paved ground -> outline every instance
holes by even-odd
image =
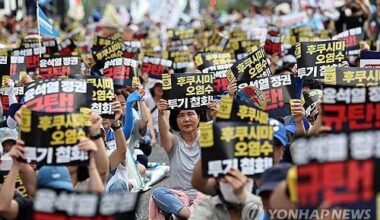
[[[161,181],[155,185],[148,191],[143,193],[140,199],[137,211],[137,219],[140,220],[148,220],[148,202],[152,192],[152,189],[159,187],[169,187],[168,178],[166,178]],[[149,162],[158,162],[156,161],[164,162],[168,165],[168,158],[165,152],[162,147],[154,147],[151,155],[149,158]]]

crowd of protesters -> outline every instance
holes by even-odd
[[[23,120],[22,110],[26,107],[22,99],[17,99],[13,91],[14,87],[24,86],[38,80],[38,72],[26,75],[16,84],[12,80],[6,81],[8,102],[0,102],[0,115],[1,165],[9,164],[6,177],[0,187],[0,219],[32,219],[34,197],[38,189],[53,189],[58,191],[75,192],[106,193],[135,192],[140,190],[134,178],[141,176],[144,182],[149,176],[149,155],[154,147],[162,148],[168,154],[170,170],[168,188],[152,188],[148,210],[150,219],[271,219],[268,210],[276,209],[297,209],[297,203],[291,199],[289,182],[294,174],[295,166],[292,159],[293,145],[297,137],[312,136],[327,132],[331,129],[323,125],[321,104],[322,94],[322,83],[317,80],[302,80],[298,89],[302,97],[291,102],[291,115],[279,118],[270,118],[268,123],[274,127],[273,140],[273,166],[254,178],[245,176],[239,169],[231,168],[226,175],[216,178],[205,178],[202,171],[200,136],[199,122],[213,123],[220,108],[219,101],[211,101],[204,111],[191,109],[179,110],[170,110],[168,101],[163,98],[163,81],[151,78],[139,68],[139,80],[131,86],[116,88],[113,106],[114,118],[103,118],[93,110],[90,117],[91,124],[87,137],[83,137],[78,144],[79,149],[90,153],[89,166],[44,166],[37,168],[36,164],[28,164],[24,141],[19,132],[19,127]],[[360,44],[361,50],[378,49],[380,1],[375,6],[364,0],[349,0],[338,6],[331,5],[333,1],[318,1],[302,4],[300,10],[306,12],[308,19],[304,25],[311,26],[313,31],[322,30],[330,31],[331,36],[356,27],[362,27],[365,36]],[[212,10],[203,13],[202,19],[194,19],[189,23],[199,29],[199,35],[207,27],[216,33],[232,33],[235,27],[243,27],[256,22],[267,27],[275,18],[293,13],[291,6],[287,3],[276,5],[267,1],[265,5],[256,4],[244,11],[232,11],[224,15]],[[164,51],[167,44],[164,24],[155,23],[146,16],[142,24],[129,24],[125,27],[99,23],[102,28],[98,30],[90,30],[91,23],[86,27],[79,25],[78,29],[88,35],[93,34],[106,38],[114,32],[120,32],[124,42],[141,38],[141,33],[147,33],[143,38],[152,38],[159,39],[159,51]],[[29,17],[17,21],[11,16],[0,19],[0,32],[7,42],[2,45],[4,49],[11,49],[26,31],[36,29],[36,21]],[[271,70],[274,75],[290,74],[297,78],[297,66],[294,54],[287,54],[283,48],[282,54],[267,55]],[[93,65],[95,61],[82,54],[75,54],[82,56],[82,74],[99,74]],[[224,95],[235,98],[238,91],[237,81],[229,81],[228,90]],[[16,179],[19,174],[26,189],[27,196],[22,195],[16,188]],[[353,56],[342,62],[343,66],[357,67],[359,56]],[[195,44],[189,47],[192,61],[200,46]],[[186,72],[199,72],[193,63],[187,67]],[[178,27],[188,24],[181,21]],[[6,105],[7,112],[3,114]],[[132,174],[131,170],[139,172]]]

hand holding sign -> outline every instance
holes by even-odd
[[[237,169],[232,168],[224,178],[225,181],[231,185],[235,194],[239,199],[242,204],[244,204],[246,201],[247,193],[248,193],[245,187],[249,180],[248,179],[248,178]]]
[[[234,80],[229,83],[228,86],[228,92],[231,97],[234,97],[236,95],[237,89],[237,82],[235,78]]]
[[[114,107],[114,112],[115,116],[113,121],[117,121],[120,120],[120,119],[122,115],[122,109],[120,101],[118,101],[117,96],[115,96]]]
[[[169,109],[169,105],[167,100],[161,99],[160,99],[157,105],[157,110],[158,108],[159,113],[163,114],[164,111],[168,109]]]
[[[91,136],[95,136],[99,134],[101,125],[102,123],[102,119],[97,113],[93,112],[91,112],[90,118],[91,122],[90,133]]]
[[[88,138],[82,138],[79,143],[78,146],[80,150],[84,151],[93,152],[97,152],[98,149],[97,146],[94,142],[95,141],[93,141]]]
[[[13,164],[19,168],[20,168],[22,162],[23,164],[25,160],[26,161],[24,145],[24,142],[20,139],[19,138],[16,142],[16,143],[11,149],[9,153],[13,160]]]
[[[303,108],[301,100],[297,99],[291,99],[290,101],[291,109],[291,113],[296,123],[301,122],[305,116],[305,109]]]

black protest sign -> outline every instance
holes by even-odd
[[[67,56],[61,57],[40,58],[40,69],[39,76],[44,79],[63,77],[66,77],[70,75],[80,75],[81,73],[81,62],[79,57],[73,56]]]
[[[64,56],[71,56],[73,52],[74,52],[77,47],[74,41],[70,38],[64,40],[58,45],[59,55]]]
[[[213,72],[214,74],[214,84],[215,94],[221,94],[225,93],[228,89],[228,81],[227,77],[226,72],[231,68],[233,61],[230,54],[228,53],[200,53],[195,56],[195,66],[196,64],[198,70],[202,71],[204,73],[208,73]]]
[[[85,107],[90,108],[92,97],[92,86],[87,84],[86,80],[74,79],[48,79],[46,80],[38,80],[33,82],[29,84],[25,87],[25,92],[24,97],[25,103],[32,111],[52,113],[79,112],[81,108]]]
[[[380,192],[379,183],[376,177],[379,175],[380,165],[379,156],[376,152],[380,151],[378,143],[379,131],[367,131],[365,132],[355,132],[348,134],[332,134],[306,139],[299,139],[295,142],[294,149],[293,159],[297,166],[297,184],[298,204],[300,208],[318,208],[324,202],[328,200],[332,207],[339,207],[342,209],[364,209],[370,211],[370,216],[376,216],[376,196]],[[344,215],[350,219],[355,218]]]
[[[380,87],[357,87],[347,86],[325,85],[323,89],[323,100],[322,104],[323,116],[322,120],[324,125],[331,127],[333,132],[347,132],[365,130],[380,129]]]
[[[36,37],[37,38],[25,38],[21,40],[20,44],[20,48],[26,49],[31,48],[36,48],[40,47],[40,39]]]
[[[137,76],[137,71],[138,63],[136,60],[125,58],[116,58],[109,60],[105,61],[103,71],[103,76],[109,77],[109,78],[113,79],[113,81],[114,85],[120,87],[131,86],[133,82]]]
[[[212,73],[195,73],[173,74],[166,74],[166,73],[162,75],[163,93],[163,98],[167,100],[169,105],[170,109],[206,109],[208,104],[212,100],[214,95],[213,82],[214,77]]]
[[[38,48],[40,47],[36,48],[19,49],[15,49],[12,51],[12,55],[15,56],[24,56],[25,58],[25,66],[28,73],[31,72],[36,72],[36,70],[39,66],[40,55],[45,54],[46,54],[46,47],[42,46],[44,47]]]
[[[40,166],[45,165],[87,165],[89,162],[89,155],[87,151],[80,150],[77,144],[79,143],[81,139],[87,136],[91,125],[90,117],[91,111],[89,108],[81,108],[81,110],[75,113],[71,112],[59,113],[51,113],[32,111],[25,107],[22,111],[22,122],[20,126],[21,137],[25,144],[26,155],[28,163],[36,163]]]
[[[273,147],[272,143],[273,137],[273,127],[269,125],[261,125],[249,124],[245,122],[217,122],[215,123],[201,123],[200,127],[201,133],[200,139],[202,162],[202,171],[204,177],[214,177],[223,176],[227,174],[231,168],[239,169],[245,176],[254,176],[263,173],[265,169],[270,168],[273,164]]]
[[[125,192],[113,193],[97,194],[56,191],[49,189],[38,189],[34,201],[34,209],[33,218],[34,220],[55,219],[77,219],[116,220],[135,219],[137,206],[139,197],[138,193]]]
[[[227,45],[226,44],[226,49],[230,51],[231,54],[233,54],[235,59],[238,60],[239,60],[247,56],[251,53],[257,50],[260,46],[260,40],[242,40],[230,39]]]
[[[98,51],[102,49],[107,46],[114,44],[119,43],[118,41],[107,38],[101,37],[97,35],[94,36],[93,45],[91,49],[93,51]]]
[[[191,62],[190,57],[190,52],[187,48],[187,50],[165,51],[162,54],[162,58],[164,59],[171,60],[172,62],[172,66],[174,70],[174,72],[178,73],[182,73],[186,72],[186,69],[190,66]]]
[[[230,82],[233,78],[237,80],[238,84],[245,83],[253,82],[256,78],[260,77],[271,76],[271,71],[269,65],[267,61],[264,49],[260,48],[250,54],[246,57],[234,63],[227,75]]]
[[[0,65],[1,87],[5,87],[8,86],[8,82],[11,78],[16,84],[21,80],[23,76],[27,75],[25,63],[25,57],[23,56],[0,56]]]
[[[93,91],[91,109],[100,115],[104,118],[114,119],[114,105],[113,107],[115,97],[114,90],[113,80],[109,78],[96,78],[92,77],[87,79],[87,82],[93,85]]]
[[[283,75],[276,75],[268,77],[259,78],[249,83],[242,83],[238,84],[238,89],[243,89],[248,86],[252,86],[262,91],[262,94],[265,98],[266,104],[265,111],[269,113],[270,117],[276,118],[279,117],[283,117],[290,114],[290,100],[297,98],[297,89],[294,82],[294,77],[289,74]],[[260,97],[255,98],[260,100]],[[256,96],[253,93],[252,96]]]
[[[41,42],[42,46],[46,47],[46,50],[47,54],[54,54],[59,52],[58,44],[56,40],[57,39],[47,39],[49,40],[44,40]]]
[[[268,124],[268,113],[267,113],[253,105],[249,105],[245,102],[240,104],[237,99],[235,99],[229,96],[222,96],[219,109],[216,118],[216,122],[223,121],[240,121],[257,123],[262,124]]]
[[[102,63],[103,65],[105,61],[108,60],[115,58],[119,58],[123,56],[123,49],[124,45],[122,42],[118,42],[118,43],[113,44],[105,47],[98,51],[93,51],[93,57],[96,62],[98,62],[99,65],[97,66],[101,66]]]
[[[95,112],[100,115],[104,118],[113,119],[114,117],[114,103],[115,97],[113,80],[110,78],[90,76],[85,76],[81,75],[79,76],[70,76],[70,78],[80,79],[84,79],[86,80],[88,84],[92,85],[93,90],[92,93],[92,98],[91,109]]]
[[[194,29],[168,29],[167,32],[168,42],[168,46],[169,48],[184,45],[192,45],[195,37],[195,33]]]
[[[4,116],[8,114],[9,106],[9,95],[8,97],[10,87],[0,87],[0,101],[2,104]],[[20,101],[20,99],[24,94],[24,87],[16,87],[13,89],[13,93],[15,94],[17,100]]]
[[[366,68],[344,67],[329,67],[325,69],[325,84],[334,85],[360,86],[378,86],[380,79],[380,68]]]
[[[148,74],[149,77],[157,79],[161,79],[161,77],[163,73],[168,71],[172,66],[173,62],[171,60],[154,57],[146,56],[143,59],[142,67],[141,72],[144,74]]]
[[[298,72],[298,76],[302,79],[324,79],[325,67],[328,66],[338,66],[345,58],[346,50],[345,41],[337,40],[331,40],[329,41],[305,42],[297,43],[295,50],[295,55],[297,59]]]
[[[347,55],[356,55],[360,54],[361,49],[360,48],[360,41],[363,40],[364,36],[364,34],[362,30],[362,27],[358,27],[356,28],[350,29],[338,34],[338,35],[332,37],[333,40],[344,40],[346,45]]]

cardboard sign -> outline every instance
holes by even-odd
[[[176,47],[179,46],[183,45],[187,45],[189,46],[193,44],[195,36],[195,30],[193,29],[169,29],[167,30],[168,42],[168,48]]]
[[[101,194],[102,195],[97,194],[68,192],[58,192],[48,189],[38,189],[34,201],[34,209],[33,218],[34,220],[55,219],[87,219],[112,220],[133,219],[137,216],[135,213],[139,196],[138,193],[125,192]]]
[[[113,40],[109,38],[105,38],[97,35],[94,36],[93,45],[91,49],[92,51],[96,51],[96,52],[104,48],[104,47],[119,43],[119,41]]]
[[[163,94],[163,98],[167,100],[169,105],[170,109],[206,109],[210,101],[213,100],[214,91],[213,86],[213,82],[214,78],[213,74],[199,73],[172,74],[166,74],[166,73],[162,75]]]
[[[323,115],[323,124],[332,128],[332,132],[345,132],[365,130],[371,130],[380,128],[380,87],[356,87],[340,86],[326,85],[323,89],[323,101],[322,105]]]
[[[93,91],[91,109],[100,115],[104,118],[107,118],[114,119],[114,105],[113,107],[115,96],[114,89],[113,80],[109,78],[89,78],[88,77],[87,82],[93,85]]]
[[[200,53],[195,56],[195,64],[198,70],[202,71],[203,73],[207,73],[214,72],[214,84],[215,94],[224,94],[228,89],[228,81],[226,73],[232,66],[233,61],[231,55],[228,53]]]
[[[36,70],[39,66],[40,54],[46,54],[46,47],[40,47],[42,48],[37,47],[39,48],[18,49],[14,49],[12,52],[12,55],[15,56],[24,56],[25,58],[25,63],[26,69],[28,73],[32,72],[32,73],[36,72]]]
[[[24,99],[26,104],[30,110],[39,112],[54,113],[79,112],[81,108],[85,107],[89,108],[91,103],[92,88],[85,80],[71,79],[49,79],[45,80],[38,80],[31,83],[26,86],[25,89]]]
[[[274,76],[259,78],[249,83],[244,83],[238,84],[238,88],[242,89],[248,86],[253,86],[261,90],[265,98],[267,105],[266,103],[265,111],[269,113],[270,117],[276,118],[279,117],[283,117],[290,114],[290,103],[289,105],[290,99],[296,98],[297,89],[294,83],[293,84],[294,78],[292,75],[274,75]]]
[[[93,76],[75,76],[70,78],[80,79],[84,79],[86,80],[88,84],[92,85],[93,89],[92,93],[92,97],[91,110],[92,110],[103,117],[102,118],[114,119],[114,103],[115,97],[113,81],[111,78],[107,78],[103,77],[101,78]]]
[[[167,59],[172,61],[172,66],[175,72],[178,73],[182,73],[186,72],[186,70],[191,64],[190,56],[190,52],[187,48],[187,50],[182,50],[168,51],[164,51],[162,54],[163,59]]]
[[[168,69],[172,67],[172,63],[174,63],[170,60],[160,58],[145,56],[143,60],[142,67],[142,73],[148,74],[149,77],[157,79],[161,79],[161,76],[164,72],[170,70]]]
[[[91,125],[90,118],[91,110],[82,108],[82,112],[74,113],[50,113],[31,111],[27,108],[23,108],[22,111],[22,124],[19,126],[22,140],[24,140],[27,160],[28,163],[37,163],[38,166],[46,165],[76,165],[80,164],[87,165],[89,162],[89,154],[85,151],[81,151],[77,145],[83,137],[88,135],[89,128]]]
[[[362,27],[360,27],[356,28],[350,29],[338,34],[338,35],[332,37],[333,40],[344,40],[346,45],[347,55],[356,55],[360,54],[361,49],[360,48],[360,41],[362,41],[364,37],[364,34],[362,30]]]
[[[271,73],[268,62],[267,63],[265,52],[263,48],[260,48],[246,57],[234,63],[229,72],[227,72],[228,81],[232,81],[232,79],[237,79],[238,84],[245,83],[249,83],[253,81],[257,78],[263,77],[272,75]]]
[[[104,62],[103,75],[107,77],[112,78],[113,80],[114,85],[120,87],[131,86],[134,79],[137,75],[137,71],[138,63],[136,60],[125,58],[115,58]]]
[[[342,67],[329,67],[325,69],[325,79],[324,83],[331,85],[343,85],[360,87],[361,86],[378,86],[380,79],[380,68],[368,68]]]
[[[42,46],[46,47],[47,54],[54,54],[59,52],[58,44],[56,40],[57,39],[50,39],[48,40],[44,40],[41,42]]]
[[[236,59],[234,60],[239,60],[247,56],[251,53],[257,50],[260,46],[260,41],[258,40],[243,40],[237,39],[231,38],[233,39],[229,39],[228,44],[227,42],[226,48],[233,56]]]
[[[337,40],[332,41],[305,42],[297,43],[295,50],[295,54],[297,59],[298,72],[298,76],[302,79],[324,79],[325,69],[326,66],[338,66],[343,60],[344,62],[346,52],[345,41]]]
[[[299,139],[295,142],[294,149],[293,160],[297,165],[297,180],[298,202],[299,208],[318,208],[322,202],[329,201],[332,207],[339,207],[339,209],[359,210],[361,209],[370,210],[369,220],[376,216],[376,199],[380,189],[376,178],[379,174],[379,155],[376,153],[379,149],[379,131],[367,131],[365,132],[355,132],[348,134],[343,133],[337,134],[332,134],[306,139]],[[347,218],[354,219],[354,217],[345,215]]]
[[[13,80],[15,84],[19,83],[21,80],[23,76],[27,75],[26,70],[25,61],[25,57],[23,56],[0,56],[0,65],[1,87],[6,87],[8,86],[8,82],[11,78]]]
[[[123,49],[124,45],[122,42],[120,42],[104,47],[98,51],[94,51],[92,52],[94,60],[99,63],[98,64],[97,66],[102,66],[100,65],[105,63],[104,62],[111,59],[118,58],[122,57],[123,53]]]
[[[41,58],[40,61],[40,71],[39,76],[44,79],[63,77],[66,77],[70,75],[81,75],[81,65],[80,58],[75,56],[64,56],[66,57],[61,57]]]
[[[201,133],[200,141],[202,161],[202,171],[204,177],[214,177],[223,176],[227,174],[231,168],[239,169],[245,176],[254,176],[263,173],[265,169],[270,168],[273,164],[273,148],[272,144],[273,136],[273,127],[269,125],[261,125],[249,124],[245,122],[217,122],[215,123],[201,123],[200,127]]]
[[[247,121],[260,124],[268,124],[268,113],[265,112],[261,110],[254,105],[247,105],[245,101],[245,103],[238,102],[238,100],[226,95],[227,96],[222,96],[220,104],[220,107],[218,111],[216,120],[217,122],[222,121],[240,121],[247,122]]]

